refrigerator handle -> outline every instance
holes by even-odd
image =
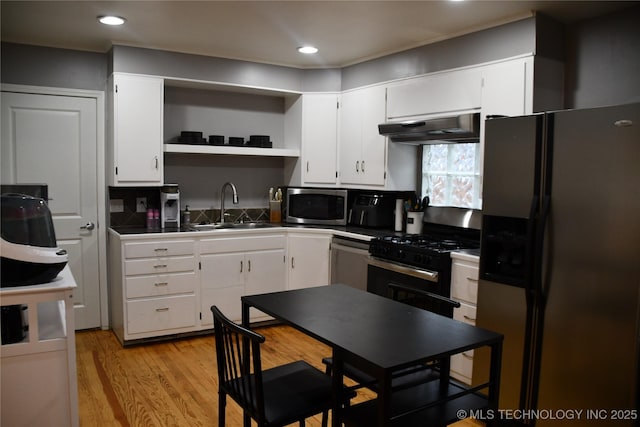
[[[544,303],[544,298],[546,295],[546,289],[544,277],[544,257],[545,235],[547,223],[549,218],[551,202],[551,195],[545,195],[542,200],[542,203],[535,240],[534,269],[533,281],[536,294],[543,299],[540,303]]]
[[[526,256],[527,264],[525,274],[525,279],[524,286],[527,291],[527,297],[531,290],[535,290],[535,284],[534,280],[536,264],[535,255],[537,250],[536,245],[537,240],[536,229],[537,214],[539,210],[540,196],[534,195],[532,199],[527,223],[526,238]]]
[[[526,249],[527,268],[525,272],[525,293],[526,313],[524,337],[532,337],[535,329],[535,308],[537,291],[535,270],[537,263],[535,255],[537,252],[537,241],[536,224],[538,217],[540,198],[538,195],[534,195],[532,199],[529,215],[527,223],[526,240],[527,244]],[[521,374],[521,382],[522,386],[520,391],[519,404],[519,408],[530,408],[529,403],[531,396],[530,381],[532,368],[534,365],[534,359],[533,350],[534,344],[530,338],[525,338],[523,350],[523,362]]]

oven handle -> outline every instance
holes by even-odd
[[[438,282],[439,278],[438,272],[427,270],[418,269],[418,268],[401,264],[389,262],[369,255],[366,259],[368,264],[377,267],[399,273],[404,274],[433,282]]]
[[[429,292],[412,288],[398,284],[394,283],[389,283],[388,286],[392,293],[392,299],[397,300],[397,292],[402,291],[410,293],[443,302],[455,308],[459,308],[461,305],[461,303],[446,297]]]

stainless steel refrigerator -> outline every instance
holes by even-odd
[[[486,121],[483,192],[483,220],[476,325],[505,334],[500,395],[500,413],[493,415],[508,421],[538,426],[595,425],[609,426],[638,425],[639,396],[640,218],[640,103],[619,106],[543,113],[520,117],[491,119]],[[477,351],[474,363],[474,383],[487,377],[488,353]]]

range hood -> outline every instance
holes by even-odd
[[[379,133],[388,137],[393,142],[417,145],[430,144],[455,143],[478,143],[480,132],[480,113],[476,112],[456,115],[419,120],[415,120],[398,122],[390,122],[379,125]]]

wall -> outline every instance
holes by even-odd
[[[525,54],[535,53],[536,19],[532,17],[511,23],[466,35],[416,48],[346,67],[342,69],[342,90],[346,90],[385,81],[398,79],[497,60]]]
[[[223,184],[228,181],[233,182],[238,191],[239,199],[239,205],[232,205],[229,191],[225,202],[226,208],[259,208],[268,206],[268,191],[269,187],[283,186],[283,160],[279,158],[266,157],[220,156],[210,156],[183,154],[165,154],[165,183],[180,183],[181,205],[189,204],[190,209],[218,209],[220,204],[220,191]]]
[[[566,89],[565,96],[567,108],[586,108],[635,102],[640,102],[640,6],[636,3],[634,7],[601,17],[583,21],[567,27],[567,60],[565,85]]]
[[[235,60],[123,46],[114,46],[111,53],[111,66],[114,72],[122,72],[157,75],[176,78],[198,80],[266,88],[297,92],[308,91],[338,91],[340,87],[340,71],[335,69],[321,70],[304,70],[286,67]]]
[[[559,32],[539,24],[549,21],[541,15],[372,60],[341,69],[317,70],[304,70],[238,61],[120,46],[114,46],[113,51],[103,54],[7,43],[2,42],[0,77],[3,83],[104,90],[107,73],[112,71],[141,72],[179,77],[254,85],[262,87],[270,86],[291,91],[338,91],[395,79],[504,58],[530,52],[552,57],[558,53],[549,53],[552,46],[566,48],[566,67],[565,92],[567,107],[574,108],[637,101],[640,93],[640,56],[637,48],[640,44],[640,7],[634,1],[629,9],[566,26],[567,43],[558,43]]]
[[[51,87],[80,89],[104,91],[106,86],[108,59],[108,55],[104,53],[85,52],[63,49],[7,43],[2,42],[1,49],[0,74],[2,83]]]

